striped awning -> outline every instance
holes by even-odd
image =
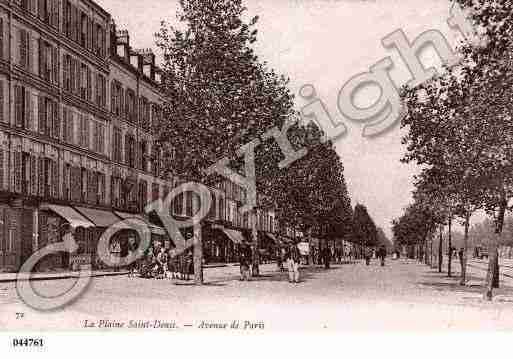
[[[115,210],[116,215],[120,216],[121,218],[126,219],[134,218],[142,221],[146,223],[148,226],[152,234],[160,235],[165,237],[167,233],[165,229],[159,226],[153,224],[149,222],[150,221],[140,214],[132,214],[124,212],[116,211]]]
[[[96,226],[93,223],[79,213],[71,207],[67,206],[56,205],[50,204],[41,204],[41,210],[50,210],[54,212],[63,218],[74,228],[82,227],[87,228]]]
[[[90,220],[97,227],[103,228],[107,228],[113,226],[117,227],[119,229],[130,229],[131,227],[126,224],[121,224],[122,219],[116,216],[113,212],[83,207],[75,207],[77,211]]]
[[[270,238],[275,244],[279,244],[280,243],[276,236],[273,233],[269,232],[264,232],[266,236]]]
[[[239,231],[231,229],[223,228],[222,227],[222,231],[236,244],[241,244],[244,240],[243,234]]]

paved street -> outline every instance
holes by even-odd
[[[329,270],[318,268],[302,268],[302,283],[296,285],[288,283],[286,274],[277,272],[274,264],[261,266],[263,276],[251,282],[239,282],[238,267],[212,268],[205,271],[206,286],[201,287],[165,280],[131,279],[124,277],[94,277],[91,285],[81,298],[61,311],[41,313],[28,309],[17,297],[14,283],[0,284],[0,328],[19,329],[80,329],[85,321],[115,320],[119,322],[159,320],[168,323],[175,322],[178,331],[197,329],[203,321],[218,325],[236,320],[250,322],[256,332],[263,326],[268,330],[386,330],[513,329],[513,279],[505,277],[493,303],[482,302],[480,285],[485,272],[472,267],[470,285],[464,288],[458,285],[458,278],[451,279],[420,263],[402,259],[397,261],[387,260],[387,267],[379,267],[376,260],[368,267],[361,263],[338,265]],[[33,286],[47,296],[67,289],[72,280],[35,281]],[[15,312],[25,312],[24,319],[16,319]],[[486,266],[478,261],[473,261],[472,266]],[[456,261],[454,269],[460,265]]]

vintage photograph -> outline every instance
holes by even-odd
[[[80,332],[192,334],[196,333],[401,332],[505,332],[513,330],[513,1],[501,0],[0,0],[0,331],[11,349],[44,347],[44,337],[22,333]]]

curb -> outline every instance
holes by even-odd
[[[24,281],[33,281],[56,280],[61,280],[65,279],[78,278],[78,274],[67,274],[44,277],[45,276],[37,276],[37,273],[36,276],[28,279],[27,278],[21,279]],[[126,275],[130,272],[124,271],[123,272],[119,272],[97,273],[93,273],[90,278],[101,277],[105,277]],[[14,278],[4,279],[0,278],[0,283],[5,283],[16,282],[18,278]]]

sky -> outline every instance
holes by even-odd
[[[255,47],[261,60],[266,61],[276,70],[290,78],[290,89],[295,95],[304,84],[313,84],[318,95],[334,118],[340,119],[337,104],[338,93],[345,82],[355,75],[369,70],[369,67],[389,55],[395,64],[390,75],[398,87],[406,83],[410,78],[407,68],[396,51],[383,48],[381,39],[397,29],[402,29],[411,41],[423,32],[429,30],[440,30],[451,44],[455,45],[460,35],[446,25],[451,5],[450,0],[245,0],[249,16],[259,15],[258,40]],[[366,205],[375,222],[391,237],[391,220],[400,216],[404,207],[410,203],[413,177],[419,170],[415,166],[399,163],[406,149],[400,142],[405,132],[398,127],[374,139],[361,137],[362,124],[344,121],[349,133],[334,143],[345,167],[345,176],[353,207],[357,202]],[[154,34],[159,30],[161,20],[176,22],[177,0],[95,0],[113,16],[119,29],[129,29],[131,46],[138,48],[155,48]],[[360,93],[356,100],[363,107],[372,105],[379,95],[379,91],[371,88]],[[428,48],[420,56],[426,66],[440,66],[440,62],[432,50]],[[296,104],[299,108],[306,104],[298,95]]]

